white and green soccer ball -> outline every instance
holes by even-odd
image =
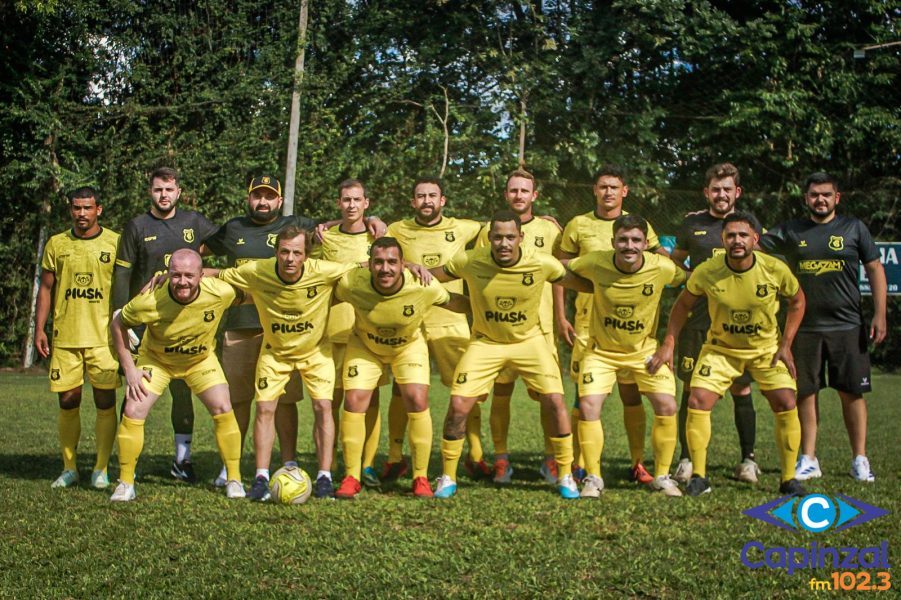
[[[273,500],[282,504],[302,504],[308,500],[312,491],[312,482],[310,476],[302,469],[295,466],[279,468],[270,479],[270,491]]]

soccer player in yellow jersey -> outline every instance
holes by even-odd
[[[343,373],[345,395],[345,406],[341,416],[341,436],[346,475],[336,494],[337,498],[352,499],[360,492],[361,455],[365,433],[364,416],[385,367],[390,366],[403,399],[408,419],[413,471],[412,491],[416,497],[433,497],[427,477],[432,440],[432,423],[428,400],[430,380],[429,356],[426,343],[420,331],[424,315],[431,306],[443,306],[449,309],[465,311],[469,308],[465,297],[450,293],[434,279],[427,286],[414,279],[404,266],[402,249],[394,238],[384,236],[372,244],[369,269],[358,269],[344,276],[338,284],[336,297],[354,306],[356,320],[348,345]]]
[[[627,212],[623,210],[623,201],[629,192],[623,170],[614,165],[604,165],[595,174],[593,188],[597,204],[593,211],[574,217],[565,227],[556,256],[560,258],[574,258],[596,250],[610,250],[613,236],[612,227],[614,220]],[[623,416],[632,462],[632,478],[636,481],[647,484],[653,479],[643,465],[645,426],[645,414],[638,388],[628,375],[621,374],[619,380],[619,393],[623,403]],[[554,292],[562,300],[555,304],[558,333],[572,347],[571,374],[574,381],[580,380],[577,369],[587,345],[592,299],[591,294],[580,294],[575,301],[575,328],[567,319],[564,311],[563,290],[558,287]],[[650,251],[666,255],[666,250],[661,247],[654,229],[649,225],[647,240]],[[578,405],[573,408],[573,421],[578,420]],[[577,449],[575,459],[576,464],[580,462]]]
[[[95,430],[97,455],[91,478],[91,486],[104,490],[109,484],[107,467],[116,431],[115,390],[118,384],[118,365],[110,350],[108,328],[110,316],[112,275],[119,234],[99,226],[98,218],[103,211],[98,192],[90,187],[80,187],[69,195],[69,210],[74,225],[69,231],[55,235],[46,244],[41,264],[42,272],[37,301],[35,341],[38,353],[44,358],[50,357],[50,391],[58,393],[59,408],[58,428],[64,466],[63,472],[50,486],[55,488],[75,485],[78,481],[76,453],[81,431],[80,410],[85,370],[92,386],[96,413]],[[52,350],[44,329],[53,306],[53,327]]]
[[[215,353],[215,339],[217,327],[227,308],[235,304],[237,294],[234,288],[222,281],[202,276],[202,259],[196,251],[182,248],[171,255],[168,273],[168,284],[149,293],[139,294],[113,315],[111,329],[114,346],[126,378],[126,402],[117,438],[119,447],[120,479],[110,501],[130,501],[135,499],[135,468],[144,443],[144,422],[155,402],[174,378],[182,379],[206,407],[213,417],[215,435],[221,458],[228,471],[227,498],[244,498],[245,493],[240,476],[240,451],[241,435],[231,406],[227,381]],[[127,345],[128,328],[144,324],[146,328],[136,363]]]
[[[415,214],[413,218],[391,223],[387,234],[397,239],[407,260],[430,269],[443,266],[451,258],[475,244],[482,225],[476,221],[445,216],[443,210],[447,202],[440,178],[420,177],[413,184],[411,205]],[[443,307],[432,307],[426,311],[424,319],[425,335],[430,355],[437,365],[443,385],[450,387],[455,369],[469,342],[470,328],[465,315],[456,314]],[[406,409],[398,391],[394,390],[389,411],[389,456],[382,473],[382,480],[394,479],[406,473],[407,466],[403,459],[402,447],[406,425]],[[466,426],[466,437],[469,444],[469,453],[463,465],[472,478],[491,476],[491,468],[485,461],[480,437],[481,427],[481,410],[477,404],[470,413]],[[451,293],[463,293],[463,281],[451,281],[443,284]]]
[[[592,288],[589,283],[568,272],[559,261],[548,255],[521,248],[522,234],[520,218],[513,211],[503,210],[495,213],[489,228],[490,248],[480,248],[455,256],[443,267],[431,271],[440,281],[463,278],[469,288],[473,319],[473,337],[455,372],[441,446],[444,473],[438,480],[434,496],[447,499],[456,493],[456,472],[462,448],[466,418],[473,405],[486,395],[498,374],[507,368],[523,378],[529,388],[537,392],[540,403],[547,405],[554,415],[552,437],[559,475],[558,490],[563,498],[578,498],[579,492],[571,474],[572,442],[569,418],[563,402],[563,388],[559,367],[540,328],[538,315],[541,288],[546,281],[559,282],[586,291]]]
[[[706,295],[711,324],[691,379],[686,434],[694,472],[686,488],[688,495],[695,496],[711,491],[706,471],[708,446],[711,434],[710,411],[736,378],[748,370],[775,413],[775,434],[781,465],[780,493],[798,495],[806,493],[795,478],[795,466],[800,443],[800,426],[796,405],[796,373],[791,347],[804,314],[805,298],[798,281],[784,262],[753,250],[759,239],[760,226],[751,214],[736,211],[724,217],[722,237],[726,253],[703,262],[693,271],[672,310],[665,339],[650,362],[649,371],[653,373],[665,364],[672,370],[675,342],[698,298]],[[784,331],[780,338],[776,317],[779,307],[779,296],[789,298]]]
[[[661,298],[666,285],[680,285],[686,278],[685,272],[667,257],[647,252],[648,221],[636,215],[622,215],[613,222],[613,250],[592,251],[568,262],[568,269],[595,284],[588,342],[579,369],[579,397],[580,419],[578,424],[581,454],[587,474],[583,481],[581,498],[598,498],[604,486],[600,467],[604,438],[600,416],[603,402],[612,389],[618,375],[625,372],[636,382],[640,392],[649,398],[655,414],[651,436],[654,450],[655,472],[650,487],[669,496],[682,495],[669,473],[677,438],[677,427],[674,374],[665,366],[650,374],[645,366],[657,347],[655,336]]]
[[[274,439],[274,417],[278,401],[294,371],[299,371],[312,401],[315,422],[314,437],[319,467],[313,494],[319,498],[332,497],[334,492],[331,476],[335,430],[331,413],[335,379],[335,367],[332,358],[332,346],[325,334],[334,287],[339,279],[357,265],[307,258],[307,231],[295,226],[288,226],[279,232],[276,239],[276,253],[275,258],[255,261],[218,272],[219,278],[238,288],[252,293],[263,329],[263,344],[256,367],[256,382],[254,436],[256,475],[249,496],[252,500],[265,501],[269,499],[269,467]]]

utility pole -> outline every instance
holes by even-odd
[[[302,82],[304,71],[306,36],[308,21],[308,0],[301,0],[297,49],[297,55],[295,65],[289,129],[289,137],[287,153],[287,161],[285,173],[284,214],[289,215],[294,214],[294,201],[299,122],[300,87]]]

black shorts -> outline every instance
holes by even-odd
[[[827,386],[849,394],[860,394],[871,391],[871,379],[870,362],[867,346],[867,333],[863,325],[852,329],[823,332],[799,332],[794,341],[792,350],[797,370],[798,397],[814,394]]]
[[[683,329],[680,333],[678,341],[678,353],[679,359],[675,369],[676,374],[683,383],[687,385],[690,383],[696,361],[707,336],[707,330],[689,329]],[[745,386],[750,385],[753,380],[749,372],[745,371],[740,377],[733,381],[733,385],[738,384]]]

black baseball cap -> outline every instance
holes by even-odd
[[[278,196],[282,196],[282,190],[280,182],[277,178],[269,176],[260,176],[253,179],[250,184],[247,192],[250,193],[257,189],[264,188],[274,191]]]

